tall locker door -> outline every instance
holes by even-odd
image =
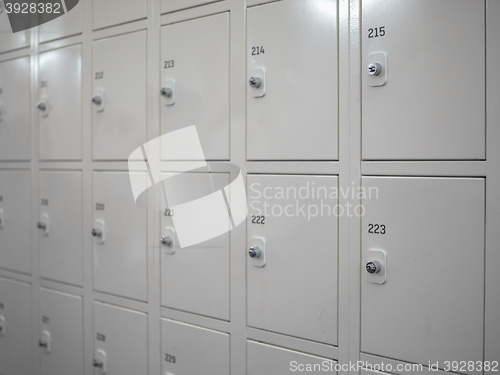
[[[29,38],[29,31],[24,31],[13,33],[11,28],[10,23],[6,9],[4,4],[4,0],[0,0],[0,52],[4,52],[29,46],[30,39]]]
[[[336,214],[338,177],[331,176],[249,175],[247,179],[250,212],[247,221],[248,254],[247,265],[247,320],[248,326],[337,346],[337,302],[338,278],[338,222]]]
[[[94,375],[137,375],[148,374],[148,332],[147,315],[143,313],[102,303],[94,302],[94,357],[93,361],[94,371]]]
[[[83,332],[83,305],[81,297],[59,292],[41,289],[41,328],[39,340],[39,345],[41,353],[41,375],[63,375],[67,374],[78,375],[83,375],[84,361]]]
[[[30,211],[30,173],[26,171],[0,171],[0,267],[11,270],[26,273],[31,273],[31,244],[30,235],[31,229],[30,224],[31,220]]]
[[[97,160],[127,160],[131,152],[143,144],[146,140],[146,30],[103,39],[94,42],[93,47],[93,140],[93,158]],[[118,9],[126,9],[120,2],[111,13],[122,13]],[[104,2],[108,0],[97,0]]]
[[[162,270],[161,274],[162,290],[162,305],[168,307],[225,320],[229,320],[230,271],[229,234],[227,233],[196,245],[180,248],[176,234],[172,216],[176,214],[175,210],[166,208],[162,211],[161,230],[163,242],[161,252]],[[174,202],[185,203],[205,197],[213,191],[212,186],[221,189],[229,184],[229,175],[220,173],[213,174],[203,173],[185,173],[174,178],[178,179],[178,185],[169,184],[168,174],[162,175],[166,178],[165,191],[169,204]],[[222,201],[222,209],[227,211],[226,205]],[[203,202],[199,202],[201,211],[204,207]],[[213,220],[217,220],[215,211]],[[170,238],[170,242],[164,242]]]
[[[39,120],[40,148],[39,155],[41,160],[80,160],[82,156],[82,112],[81,107],[82,103],[81,88],[81,45],[76,45],[39,54],[39,101],[37,105],[39,113]]]
[[[219,0],[161,0],[161,13],[166,13],[179,10],[207,4],[212,3]]]
[[[147,0],[93,0],[93,11],[92,15],[93,27],[94,30],[146,18],[147,14]]]
[[[32,373],[32,324],[31,315],[32,311],[31,302],[31,286],[18,282],[0,278],[0,373],[7,375],[24,375]]]
[[[195,375],[204,375],[208,374],[225,375],[230,375],[230,339],[229,334],[166,319],[162,319],[162,374],[180,375],[184,374]]]
[[[338,60],[337,3],[333,0],[286,0],[248,8],[247,15],[247,155],[249,160],[338,160]]]
[[[423,178],[401,177],[363,177],[365,215],[362,219],[363,276],[362,281],[361,350],[365,353],[425,365],[439,361],[442,367],[445,361],[481,361],[483,357],[484,302],[485,224],[485,181],[481,178]]]
[[[82,33],[82,9],[84,0],[64,0],[66,13],[65,13],[57,18],[50,21],[39,26],[39,41],[40,43]]]
[[[335,374],[335,366],[337,362],[332,360],[273,346],[258,342],[252,341],[247,341],[247,371],[246,375],[288,375],[295,372],[304,373]]]
[[[87,234],[94,236],[94,288],[99,291],[144,301],[147,301],[147,251],[146,228],[146,210],[139,208],[135,204],[130,185],[129,174],[124,172],[94,172],[93,177],[93,197],[94,223],[92,231]],[[147,177],[145,173],[131,172],[135,174],[135,181],[142,180],[145,187]]]
[[[162,111],[162,133],[166,133],[192,125],[196,126],[206,159],[213,160],[229,160],[229,77],[230,73],[229,60],[229,13],[224,13],[163,26],[161,35],[162,53],[162,97],[161,101]],[[163,159],[165,159],[165,150],[163,150]]]
[[[382,2],[362,0],[362,157],[366,160],[447,160],[451,159],[476,160],[485,158],[485,0],[430,0],[412,1],[390,0]]]
[[[80,286],[83,282],[83,237],[82,233],[83,219],[82,201],[83,197],[82,188],[82,173],[78,171],[42,171],[40,175],[39,199],[40,213],[38,224],[39,232],[40,276],[45,278]]]
[[[30,130],[30,57],[23,57],[11,60],[0,62],[0,160],[30,160],[30,141],[31,137]]]

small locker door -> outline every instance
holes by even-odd
[[[196,375],[214,374],[221,375],[230,375],[230,339],[229,334],[166,319],[162,319],[162,374],[179,375],[185,374]]]
[[[431,0],[411,1],[391,0],[381,1],[362,1],[362,155],[365,160],[412,160],[485,159],[485,0]]]
[[[93,0],[93,11],[92,15],[93,27],[94,30],[125,23],[141,19],[146,18],[147,14],[147,0]]]
[[[127,160],[131,152],[144,143],[146,138],[146,30],[103,39],[93,42],[93,95],[92,99],[93,107],[93,158],[97,160]],[[117,4],[112,13],[122,13],[116,9],[126,8]],[[106,0],[95,0],[101,2],[109,2]]]
[[[253,341],[247,341],[247,371],[246,375],[288,375],[296,372],[303,373],[336,374],[335,369],[336,361],[290,350]]]
[[[94,357],[93,361],[94,371],[93,375],[137,375],[148,374],[148,332],[147,315],[144,313],[109,305],[102,303],[94,302]]]
[[[338,160],[338,64],[337,3],[332,0],[286,0],[248,8],[247,15],[247,155],[249,160]]]
[[[195,124],[207,160],[229,160],[229,154],[229,13],[224,13],[163,26],[161,35],[162,53],[161,99],[162,115],[162,133],[166,133]]]
[[[249,216],[247,220],[248,255],[247,262],[247,284],[248,326],[333,345],[337,344],[338,229],[338,222],[336,214],[338,177],[332,176],[249,175],[247,180],[249,207]]]
[[[80,160],[82,155],[82,144],[81,75],[81,44],[41,53],[39,57],[39,100],[37,106],[39,112],[40,160]]]
[[[11,270],[26,273],[31,273],[31,244],[30,235],[31,229],[30,225],[31,221],[30,210],[30,173],[26,171],[0,171],[0,267]]]
[[[50,21],[39,26],[39,41],[40,43],[82,33],[82,9],[84,0],[64,0],[65,6],[66,13],[65,13],[57,18]]]
[[[22,57],[11,60],[0,62],[0,160],[30,160],[30,141],[31,137],[30,130],[30,57]]]
[[[94,193],[93,197],[94,223],[92,230],[87,235],[94,235],[94,286],[96,290],[121,296],[146,301],[147,299],[147,251],[146,228],[146,210],[138,208],[135,204],[130,185],[129,174],[124,172],[95,172],[93,176]],[[136,174],[136,180],[143,179],[145,186],[147,177],[145,173],[131,172]]]
[[[31,306],[31,286],[22,283],[0,278],[0,373],[7,375],[24,375],[32,373],[32,326],[31,315],[32,311]]]
[[[362,301],[361,350],[366,353],[413,363],[424,364],[447,361],[481,361],[483,356],[484,300],[484,254],[485,180],[480,178],[423,178],[401,177],[363,177],[363,186],[366,193],[363,202],[366,212],[362,220],[362,246],[363,250],[362,277]]]
[[[83,375],[84,348],[83,345],[83,306],[81,297],[45,289],[41,289],[41,328],[39,340],[39,345],[41,353],[41,375],[47,375],[66,374]]]
[[[161,278],[162,282],[162,305],[168,307],[225,320],[229,320],[229,296],[230,292],[229,267],[230,258],[229,247],[229,232],[217,237],[199,244],[181,248],[175,234],[175,229],[172,215],[176,213],[165,207],[162,211],[161,230],[163,243],[161,252],[162,266]],[[185,203],[196,199],[200,199],[213,192],[212,186],[218,189],[229,185],[229,175],[220,173],[213,174],[203,173],[185,173],[180,176],[171,178],[180,181],[177,186],[168,183],[169,178],[164,185],[169,204],[174,201]],[[215,212],[213,220],[217,220]],[[204,204],[200,203],[201,210]],[[168,173],[162,176],[167,177]]]
[[[82,190],[82,175],[80,171],[44,171],[40,173],[39,207],[40,212],[38,221],[40,258],[40,277],[80,286],[83,282],[83,245],[82,224],[83,218],[82,201],[83,197]]]
[[[11,28],[10,23],[6,9],[5,10],[4,0],[0,0],[0,52],[4,52],[21,48],[29,46],[30,37],[28,31],[24,31],[13,33]]]

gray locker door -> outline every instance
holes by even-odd
[[[83,24],[82,19],[82,9],[84,0],[81,0],[70,10],[62,16],[39,26],[38,28],[39,32],[39,42],[42,43],[48,41],[82,33]],[[68,4],[66,4],[66,10],[68,10]]]
[[[362,0],[362,159],[381,160],[444,160],[451,159],[476,160],[485,158],[485,0],[424,0],[414,1],[388,0],[383,2]],[[380,64],[381,70],[380,75],[369,75],[368,64]]]
[[[33,346],[32,335],[32,323],[31,316],[32,312],[31,299],[31,286],[23,283],[0,278],[0,373],[7,375],[26,375],[32,373],[32,350]]]
[[[32,222],[30,214],[30,173],[25,171],[0,171],[0,267],[20,272],[27,273],[31,273],[31,239],[29,235],[31,228],[30,223]]]
[[[0,3],[0,52],[4,52],[29,46],[30,42],[30,38],[29,31],[25,31],[14,33],[12,33],[9,20],[8,15],[5,9],[4,2],[3,0]]]
[[[286,0],[249,8],[247,12],[247,156],[249,160],[338,160],[338,62],[337,3],[332,0]],[[260,87],[252,87],[249,82],[253,77],[261,80]]]
[[[92,14],[93,28],[95,30],[132,21],[146,18],[147,14],[147,0],[93,0]]]
[[[78,375],[83,375],[84,363],[83,328],[83,303],[81,297],[45,289],[41,289],[41,322],[40,340],[42,344],[40,348],[41,354],[41,375],[63,375],[67,374]],[[44,346],[46,342],[51,346]]]
[[[481,178],[423,178],[401,177],[363,177],[363,186],[367,192],[364,202],[366,213],[362,220],[362,237],[363,259],[361,348],[363,352],[408,362],[427,365],[429,361],[439,361],[443,366],[445,361],[480,361],[483,357],[485,230],[485,181]],[[377,262],[381,265],[378,273],[374,268],[370,274],[365,267],[371,262]]]
[[[338,185],[338,177],[332,176],[249,175],[247,179],[249,206],[249,216],[247,220],[247,232],[249,256],[247,262],[247,303],[248,315],[247,320],[248,326],[333,345],[337,345],[338,238],[338,220],[334,210],[339,199],[331,197]],[[261,256],[250,257],[250,249],[261,248]]]

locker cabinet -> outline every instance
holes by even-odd
[[[162,211],[161,228],[162,238],[167,240],[170,236],[172,241],[170,245],[163,243],[161,252],[162,270],[161,274],[162,290],[162,305],[172,308],[208,316],[220,319],[229,320],[230,270],[229,233],[227,233],[197,245],[181,248],[175,234],[175,227],[171,215],[176,213],[166,207]],[[185,173],[178,177],[172,177],[180,180],[178,185],[166,183],[165,188],[168,203],[176,201],[183,203],[202,198],[212,192],[212,184],[219,189],[229,184],[229,174]],[[217,220],[216,215],[214,211],[214,220]],[[170,176],[164,173],[164,177]]]
[[[63,15],[49,22],[43,24],[39,26],[39,41],[40,43],[82,33],[82,16],[83,0],[78,1],[74,0],[70,2],[65,1],[65,7],[67,12]]]
[[[92,232],[89,227],[88,235],[94,235],[94,288],[99,291],[144,301],[147,301],[147,251],[146,228],[146,211],[136,206],[132,195],[128,172],[94,172],[93,177],[93,199],[94,221]],[[146,173],[133,172],[137,180],[144,179],[145,185]]]
[[[8,18],[8,15],[5,9],[4,2],[5,1],[1,0],[0,3],[0,52],[4,52],[30,46],[29,45],[30,41],[29,32],[27,31],[18,32],[14,34],[10,26],[10,22]]]
[[[11,60],[0,62],[0,160],[30,160],[30,155],[30,57],[22,57]]]
[[[338,177],[332,176],[249,175],[247,179],[249,214],[247,221],[248,256],[247,261],[247,292],[248,326],[333,345],[337,344],[338,233],[338,221],[334,211],[338,201],[334,195],[338,184]]]
[[[41,303],[41,329],[38,343],[41,353],[41,375],[68,374],[83,375],[84,358],[83,333],[83,305],[81,297],[45,289],[41,289],[40,299]]]
[[[247,156],[249,160],[338,160],[338,63],[337,6],[335,1],[321,0],[306,1],[294,0],[286,0],[249,8],[247,12]]]
[[[329,374],[335,374],[335,370],[336,361],[307,354],[298,352],[291,350],[249,340],[247,343],[247,375],[286,375],[296,372],[309,372]]]
[[[82,155],[82,147],[81,143],[82,131],[81,86],[82,82],[81,75],[81,45],[76,45],[39,54],[39,101],[37,105],[39,116],[40,152],[40,160],[80,160]]]
[[[7,375],[24,375],[32,373],[32,329],[31,316],[32,312],[31,307],[31,287],[27,284],[0,278],[0,373]]]
[[[166,13],[189,8],[201,5],[210,4],[219,0],[161,0],[161,13]]]
[[[82,201],[83,197],[82,188],[82,173],[78,171],[41,171],[39,182],[39,209],[40,213],[38,221],[39,235],[40,277],[81,286],[83,282],[83,237],[82,232],[83,218]]]
[[[454,159],[473,160],[485,158],[485,2],[466,0],[422,1],[412,2],[390,0],[385,2],[371,1],[362,1],[362,155],[364,159],[381,160],[445,160]],[[381,72],[376,76],[376,69],[370,74],[368,70],[370,64],[379,64]]]
[[[92,10],[93,9],[92,17],[94,30],[146,18],[147,14],[147,0],[93,0]]]
[[[228,334],[207,329],[162,318],[162,374],[180,375],[184,374],[195,375],[215,374],[220,375],[230,375],[230,338]]]
[[[31,218],[30,213],[30,174],[26,171],[0,171],[0,267],[11,270],[26,273],[31,273],[31,252],[30,227]]]
[[[483,355],[484,294],[484,254],[485,180],[480,178],[443,178],[363,177],[364,190],[373,192],[364,201],[366,213],[362,220],[363,275],[362,286],[361,348],[363,352],[408,362],[426,364],[430,361],[481,361]],[[370,263],[379,262],[379,270],[368,271]]]
[[[229,13],[224,13],[163,26],[161,36],[161,63],[162,67],[161,84],[162,89],[171,90],[162,95],[161,103],[162,111],[162,133],[166,133],[192,125],[196,125],[206,160],[229,160],[229,154]],[[162,158],[165,159],[165,151]]]
[[[93,95],[92,99],[93,107],[93,158],[97,160],[127,160],[130,153],[146,141],[146,31],[140,31],[95,41],[93,45]],[[115,11],[120,8],[117,4],[112,13],[121,13]],[[101,2],[109,2],[102,0],[95,0]]]
[[[100,302],[94,302],[94,358],[93,362],[94,370],[93,375],[129,375],[148,374],[148,336],[147,315],[143,313],[115,306],[108,305]]]

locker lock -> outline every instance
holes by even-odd
[[[37,108],[41,111],[46,111],[47,109],[47,104],[45,102],[41,101],[38,103],[37,104]]]
[[[173,97],[172,96],[173,92],[174,91],[170,88],[163,87],[161,90],[161,95],[167,98]]]
[[[37,223],[37,228],[41,230],[46,230],[47,228],[47,224],[43,222],[41,222],[41,221]]]
[[[102,237],[102,233],[103,233],[101,229],[99,228],[93,228],[91,232],[92,236],[95,237]]]
[[[257,246],[253,247],[250,247],[249,251],[248,252],[250,257],[253,258],[260,258],[262,254],[262,250]]]
[[[258,77],[252,77],[249,79],[249,83],[250,87],[255,88],[260,88],[262,85],[262,79]]]
[[[378,273],[381,271],[381,264],[379,261],[373,260],[375,261],[371,261],[366,264],[366,268],[367,272],[371,274]]]
[[[173,243],[173,241],[171,236],[162,236],[160,240],[161,245],[168,246],[166,247],[171,247]]]
[[[101,97],[97,95],[96,95],[92,97],[92,103],[94,103],[96,105],[101,105],[102,103],[102,97]]]
[[[370,63],[367,68],[368,74],[372,76],[377,76],[381,73],[382,69],[381,65],[378,63]]]
[[[98,359],[94,359],[93,361],[93,365],[94,367],[102,369],[104,366],[104,364],[102,360]]]

